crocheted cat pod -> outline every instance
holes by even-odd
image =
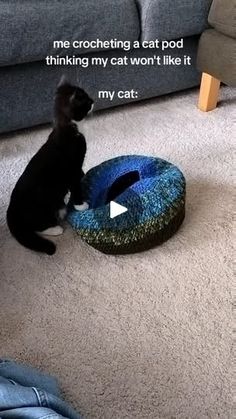
[[[107,254],[122,254],[133,253],[146,250],[162,243],[168,239],[176,232],[183,221],[185,214],[185,178],[179,169],[170,163],[159,158],[133,155],[128,155],[109,160],[91,169],[85,176],[82,183],[85,199],[89,204],[89,209],[83,212],[75,211],[69,212],[68,221],[78,233],[82,239],[95,248]],[[110,206],[107,198],[115,182],[129,173],[139,174],[137,180],[116,197],[115,202],[127,208],[127,212],[114,218],[110,218]]]

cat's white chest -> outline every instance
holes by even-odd
[[[69,201],[70,201],[71,193],[72,192],[68,191],[64,198],[64,204],[67,205],[68,205]]]

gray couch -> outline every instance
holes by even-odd
[[[212,0],[70,0],[66,1],[56,0],[20,0],[0,1],[0,132],[4,132],[48,122],[52,119],[52,104],[55,87],[62,74],[66,74],[70,80],[76,82],[85,88],[96,101],[96,110],[125,103],[125,100],[116,99],[111,102],[106,99],[98,100],[97,95],[99,90],[130,90],[134,88],[139,92],[139,100],[156,96],[192,87],[199,83],[199,75],[195,64],[199,35],[207,26],[207,17]],[[45,57],[52,54],[62,56],[76,52],[66,49],[53,51],[53,40],[91,40],[95,39],[108,40],[112,39],[129,40],[177,39],[185,37],[184,47],[180,55],[191,55],[193,66],[143,67],[115,67],[109,66],[105,69],[98,67],[82,68],[78,66],[46,66]],[[130,56],[152,56],[156,51],[144,49],[129,51]],[[124,55],[128,53],[118,50],[102,51],[98,53],[105,57]],[[98,52],[78,50],[76,54],[92,54],[97,57]],[[174,54],[171,49],[163,54]],[[156,54],[162,53],[157,49]]]

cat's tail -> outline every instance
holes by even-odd
[[[31,231],[30,231],[26,228],[24,228],[21,226],[11,223],[10,217],[7,217],[8,225],[9,228],[11,233],[20,244],[27,248],[37,252],[45,253],[49,255],[53,255],[56,251],[56,245],[52,242],[39,235],[38,233]]]

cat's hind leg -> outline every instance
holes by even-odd
[[[39,228],[36,231],[42,235],[53,236],[58,236],[62,234],[63,234],[63,229],[59,224],[58,226],[58,221],[56,216],[47,217],[47,218],[41,221]]]
[[[50,227],[44,230],[39,232],[41,235],[52,236],[58,236],[63,234],[63,228],[61,226],[57,225],[58,226]]]

